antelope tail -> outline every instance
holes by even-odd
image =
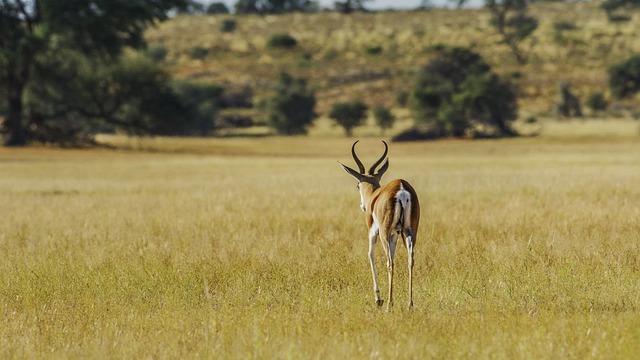
[[[410,227],[411,209],[411,197],[410,193],[403,189],[397,193],[396,197],[396,201],[394,221],[394,228],[399,231],[401,231],[409,227]]]

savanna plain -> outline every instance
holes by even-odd
[[[413,309],[408,309],[406,250],[400,246],[396,258],[395,304],[390,312],[375,307],[367,254],[367,232],[354,181],[338,167],[336,160],[353,165],[349,150],[354,139],[327,136],[246,138],[121,140],[116,149],[63,150],[44,147],[0,150],[0,352],[3,358],[429,358],[631,358],[640,352],[640,144],[637,120],[550,123],[537,138],[390,144],[390,168],[383,180],[402,177],[414,184],[422,204],[422,218],[416,248]],[[383,148],[377,136],[361,138],[358,151],[366,165],[377,159]],[[382,296],[386,297],[386,275],[381,247],[376,253]]]

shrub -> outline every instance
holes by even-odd
[[[346,137],[352,135],[353,128],[363,124],[366,117],[367,106],[361,100],[355,100],[350,102],[337,103],[333,105],[331,112],[329,113],[329,117],[335,121],[336,123],[344,128]]]
[[[524,65],[527,61],[526,57],[520,48],[519,44],[533,33],[538,26],[538,19],[527,15],[528,1],[518,0],[485,0],[485,6],[491,14],[491,18],[490,23],[498,32],[501,36],[504,43],[508,45],[519,64]]]
[[[223,95],[221,102],[221,106],[225,108],[253,108],[253,89],[249,86],[242,86],[240,87],[227,89]]]
[[[436,130],[432,133],[448,136],[466,136],[472,131],[482,131],[500,136],[512,136],[516,134],[509,124],[517,118],[517,98],[515,88],[509,81],[503,79],[492,73],[489,65],[477,54],[466,48],[453,47],[437,50],[437,56],[428,64],[420,72],[410,95],[410,104],[417,122]]]
[[[282,34],[275,34],[268,40],[267,45],[268,48],[275,48],[288,49],[293,48],[297,46],[297,40],[289,34],[284,33]]]
[[[619,99],[630,97],[634,95],[640,90],[640,56],[634,55],[623,62],[615,65],[609,68],[609,85],[612,92],[613,96]]]
[[[421,129],[417,127],[413,127],[408,129],[393,137],[391,141],[396,141],[400,142],[405,141],[414,141],[433,140],[444,137],[446,135],[439,130],[434,128],[426,129]]]
[[[174,82],[174,88],[184,106],[188,110],[188,114],[185,114],[190,120],[186,134],[191,135],[208,136],[216,127],[215,121],[222,99],[224,89],[220,86],[202,83],[184,81]]]
[[[90,141],[95,133],[119,131],[137,135],[150,134],[172,135],[187,133],[192,125],[189,111],[172,86],[169,74],[145,57],[137,55],[124,57],[115,63],[106,63],[75,52],[66,51],[46,58],[46,66],[34,68],[33,80],[29,85],[29,96],[25,104],[28,110],[31,135],[34,140],[54,143],[66,146],[76,146]]]
[[[365,53],[368,55],[378,55],[382,53],[383,51],[383,50],[382,46],[378,45],[370,45],[365,48]]]
[[[587,98],[586,103],[589,108],[595,113],[607,110],[608,102],[605,97],[603,93],[599,91],[593,91]]]
[[[553,27],[553,38],[556,43],[561,44],[565,43],[566,41],[564,34],[564,32],[569,31],[576,30],[577,28],[574,23],[563,21],[559,21],[561,22],[554,22]]]
[[[206,13],[209,14],[229,14],[229,10],[225,3],[221,2],[215,2],[210,4],[209,4],[206,9]]]
[[[560,96],[560,100],[556,103],[555,108],[556,115],[566,117],[574,116],[581,117],[582,115],[581,107],[579,98],[571,92],[571,87],[570,83],[564,81],[560,81],[558,85]]]
[[[397,92],[396,97],[396,102],[399,106],[404,107],[405,107],[408,105],[409,99],[409,92],[405,90],[400,90],[402,91]]]
[[[165,46],[161,45],[157,45],[149,48],[146,51],[146,57],[155,63],[160,63],[166,60],[166,59],[168,52]]]
[[[393,125],[395,121],[395,116],[391,113],[390,109],[384,106],[380,105],[380,106],[375,107],[373,112],[376,123],[381,129],[383,134],[386,129],[390,129]]]
[[[288,135],[292,135],[307,134],[307,128],[314,122],[316,115],[314,110],[316,105],[315,93],[307,87],[307,83],[305,79],[301,78],[296,78],[286,73],[282,73],[276,89],[276,94],[267,101],[268,122],[279,134]]]
[[[204,60],[208,54],[208,49],[199,46],[195,46],[191,48],[189,55],[190,58],[196,60]]]
[[[629,11],[632,10],[640,5],[636,0],[605,0],[599,5],[605,12],[609,20],[610,21],[615,23],[626,22],[631,20],[631,16],[629,15]]]
[[[554,22],[553,27],[555,31],[560,32],[565,31],[576,30],[577,28],[575,24],[570,22],[565,21],[561,21],[559,22]]]
[[[232,19],[224,19],[221,25],[221,31],[225,33],[230,33],[235,31],[237,27],[237,23],[236,20]]]
[[[216,128],[247,128],[255,125],[252,117],[244,115],[238,114],[225,114],[220,116],[216,124]]]

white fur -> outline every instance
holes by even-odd
[[[410,227],[411,211],[411,194],[407,191],[401,186],[395,197],[397,201],[396,200],[396,205],[393,224],[396,226],[396,230],[403,230]],[[403,221],[404,222],[400,223],[400,216],[403,215]]]

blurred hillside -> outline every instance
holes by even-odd
[[[530,14],[539,20],[539,27],[522,45],[529,59],[528,65],[518,66],[507,46],[500,43],[500,38],[489,23],[489,13],[482,9],[410,11],[360,13],[349,15],[327,12],[312,14],[292,14],[268,16],[198,15],[179,16],[147,31],[146,35],[150,48],[164,48],[167,52],[165,63],[174,77],[221,84],[229,88],[251,88],[257,101],[274,87],[281,70],[307,78],[317,91],[319,113],[324,114],[334,102],[360,98],[370,105],[383,104],[397,108],[397,96],[412,86],[416,70],[430,59],[430,48],[439,44],[466,46],[481,54],[497,73],[511,77],[521,86],[520,118],[550,114],[559,97],[558,86],[559,81],[567,81],[584,104],[586,97],[594,91],[608,92],[608,67],[640,51],[640,38],[636,32],[640,27],[640,14],[635,14],[628,23],[610,23],[598,3],[545,3],[530,6]],[[287,33],[298,41],[294,49],[268,49],[267,42],[273,35]],[[231,32],[222,31],[223,22],[235,19],[236,28]]]

